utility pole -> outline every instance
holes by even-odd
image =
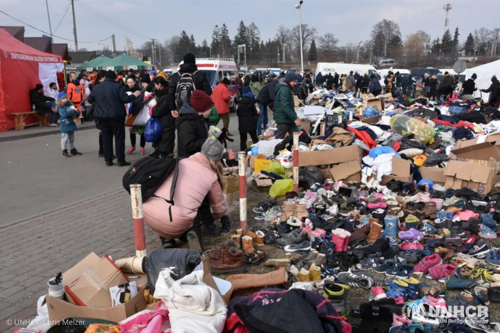
[[[151,45],[152,51],[151,61],[152,65],[154,65],[155,51],[154,52],[155,43],[155,39],[151,39],[152,43]]]
[[[161,47],[162,47],[160,43],[158,48],[159,52],[158,51],[159,58],[159,63],[161,66]]]
[[[48,0],[46,0],[47,13],[48,17],[49,26],[50,36],[52,40],[52,30],[51,26],[50,13],[49,9]]]
[[[285,46],[287,45],[283,44],[282,43],[283,55],[283,63],[284,65],[286,61],[285,52]]]
[[[116,47],[115,34],[113,34],[112,37],[113,54],[113,57],[116,57]]]
[[[78,52],[78,44],[77,33],[76,22],[75,11],[74,4],[74,0],[71,0],[72,11],[73,21],[73,28],[75,44],[75,51]]]
[[[277,63],[279,63],[280,54],[279,51],[279,45],[277,48]]]

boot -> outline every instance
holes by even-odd
[[[247,236],[251,237],[252,241],[255,241],[257,237],[257,234],[254,232],[250,230],[246,232],[246,236]]]
[[[372,224],[373,223],[379,223],[379,220],[376,218],[370,217],[368,220],[370,227]]]
[[[235,290],[247,289],[252,288],[262,288],[268,286],[281,285],[287,282],[288,278],[288,274],[283,266],[278,269],[265,274],[240,274],[228,276],[226,279],[227,281],[231,282],[232,286]]]
[[[242,239],[243,250],[245,255],[245,262],[248,264],[259,264],[264,258],[265,260],[265,253],[262,251],[256,251],[253,246],[253,241],[251,237],[249,236],[243,236]]]
[[[347,251],[350,237],[351,237],[351,233],[345,230],[341,230],[341,232],[344,236],[343,241],[342,251],[344,252]]]
[[[198,252],[201,254],[204,253],[204,252],[201,241],[202,237],[201,236],[201,224],[197,224],[192,226],[187,233],[187,238],[189,246],[189,248]]]
[[[255,241],[257,246],[262,247],[264,247],[264,243],[265,235],[263,231],[259,230],[256,233],[256,237]]]
[[[72,156],[70,154],[69,156],[67,149],[64,149],[62,152],[62,157],[68,158]]]
[[[426,202],[423,210],[423,214],[426,218],[435,219],[437,216],[437,207],[436,202],[432,202]]]
[[[315,267],[317,266],[313,263],[310,267],[309,271],[310,281],[320,281],[321,279],[321,268],[319,267]]]
[[[212,251],[208,252],[209,260],[210,264],[211,272],[216,274],[235,273],[242,273],[247,270],[244,264],[244,257],[243,252],[239,249],[235,247],[231,247],[228,249],[221,249],[221,251],[217,252]]]
[[[367,224],[360,228],[354,231],[351,235],[349,242],[351,244],[359,240],[366,239],[370,231],[370,225]]]
[[[70,155],[74,156],[77,155],[81,155],[83,154],[78,151],[76,150],[78,149],[74,148],[70,150]]]
[[[297,276],[298,280],[302,282],[307,282],[311,281],[310,276],[310,275],[309,271],[304,268],[303,268],[298,272]]]
[[[372,245],[380,238],[380,235],[383,228],[381,224],[374,222],[371,227],[370,230],[370,231],[367,237],[368,243]]]
[[[219,234],[229,234],[231,231],[231,226],[229,218],[227,215],[225,215],[221,217],[221,228],[219,232]]]
[[[286,221],[291,217],[295,215],[296,204],[294,203],[286,203],[285,201],[284,205],[283,212],[282,212],[280,221]]]
[[[295,213],[295,217],[301,221],[304,221],[305,218],[309,217],[309,213],[308,213],[306,204],[296,204]]]
[[[225,242],[222,245],[219,249],[211,250],[212,255],[216,257],[219,257],[221,251],[227,251],[229,248],[234,247],[238,249],[241,249],[241,245],[233,239],[230,239]]]
[[[335,245],[334,252],[342,252],[343,246],[343,244],[345,236],[343,238],[341,235],[340,229],[336,229],[332,231],[332,241]]]

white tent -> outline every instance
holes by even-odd
[[[481,93],[479,91],[481,89],[487,89],[491,84],[491,79],[494,74],[500,79],[500,60],[492,62],[469,69],[466,70],[466,79],[470,78],[474,72],[477,76],[477,79],[475,80],[478,90],[474,95],[475,97],[479,97]],[[482,97],[484,101],[488,101],[489,93],[482,93]]]

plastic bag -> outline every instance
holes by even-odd
[[[271,173],[273,173],[279,175],[283,178],[286,178],[286,171],[282,164],[273,160],[266,169],[265,171]]]
[[[285,179],[281,180],[276,180],[269,190],[269,195],[272,197],[278,197],[285,196],[287,192],[291,192],[293,189],[293,180],[291,179]]]
[[[424,164],[425,167],[430,167],[439,165],[444,162],[447,161],[448,161],[449,157],[446,153],[437,153],[433,152],[426,160]]]
[[[396,115],[391,118],[390,123],[392,130],[399,134],[403,135],[414,134],[416,139],[422,143],[433,143],[435,135],[435,131],[432,127],[427,124],[416,119],[414,119],[404,115]]]
[[[160,120],[156,118],[151,117],[148,121],[145,128],[144,132],[145,140],[148,142],[156,142],[160,140],[162,135],[163,129]]]
[[[37,316],[31,321],[27,328],[36,331],[40,331],[44,333],[51,327],[49,319],[48,312],[47,304],[43,304],[45,300],[45,296],[40,296],[37,302]]]
[[[375,117],[381,114],[382,113],[375,108],[371,106],[369,107],[367,107],[363,112],[363,118],[370,118]]]
[[[303,188],[309,189],[310,187],[316,183],[323,184],[324,184],[325,180],[325,179],[319,168],[315,166],[306,166],[306,167],[300,170],[299,173],[299,186]]]

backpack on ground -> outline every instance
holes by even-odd
[[[124,189],[130,193],[130,185],[135,184],[141,184],[142,200],[143,202],[147,201],[150,197],[155,196],[154,193],[172,172],[176,168],[177,162],[175,159],[162,159],[151,157],[144,157],[133,164],[124,175],[122,181]],[[164,198],[169,203],[173,202],[173,196],[170,201]]]
[[[176,90],[175,99],[177,107],[177,110],[181,110],[180,109],[184,103],[189,103],[193,92],[196,89],[193,78],[197,71],[193,73],[184,73],[180,75],[180,79],[177,85]]]

